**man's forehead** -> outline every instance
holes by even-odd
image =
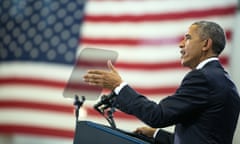
[[[196,32],[197,28],[197,25],[190,25],[187,32],[185,33],[185,37],[187,35],[191,35]]]

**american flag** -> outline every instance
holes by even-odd
[[[74,133],[75,121],[73,100],[64,98],[62,94],[65,86],[70,76],[78,51],[83,48],[88,47],[113,50],[119,52],[119,57],[115,65],[124,79],[139,92],[145,95],[150,99],[157,102],[166,96],[171,95],[175,90],[189,69],[181,67],[179,59],[180,55],[177,43],[181,40],[189,25],[195,21],[200,20],[211,20],[216,22],[223,26],[226,32],[227,38],[227,45],[221,57],[221,61],[228,70],[228,59],[231,49],[231,37],[237,4],[237,0],[213,0],[209,1],[197,0],[97,0],[21,0],[17,1],[13,0],[1,0],[0,5],[0,124],[0,133],[7,134],[25,134],[52,137],[59,137],[72,140]],[[107,121],[97,112],[92,107],[97,101],[86,101],[80,111],[80,120],[87,120],[108,125]],[[118,129],[132,130],[144,124],[133,116],[117,111],[114,115]]]

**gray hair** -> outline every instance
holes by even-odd
[[[212,46],[212,48],[215,54],[219,55],[223,50],[225,47],[226,41],[226,37],[223,28],[218,24],[214,22],[206,21],[199,21],[195,22],[191,25],[196,25],[198,26],[198,30],[200,38],[205,39],[211,38],[213,43]]]

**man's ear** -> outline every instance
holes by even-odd
[[[204,41],[204,45],[202,49],[204,51],[205,51],[209,50],[212,46],[212,39],[210,38],[205,40]]]

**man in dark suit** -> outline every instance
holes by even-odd
[[[154,128],[161,128],[172,125],[175,125],[174,137],[174,144],[231,144],[238,119],[240,108],[240,100],[238,92],[233,82],[230,78],[228,74],[221,65],[218,58],[225,46],[226,40],[224,32],[220,26],[214,22],[206,21],[199,21],[194,23],[189,27],[188,32],[184,35],[184,39],[179,44],[181,56],[181,64],[186,67],[189,67],[191,70],[183,79],[180,86],[173,95],[167,97],[158,103],[156,103],[148,99],[144,96],[138,93],[125,82],[121,78],[115,67],[108,61],[109,71],[99,70],[89,70],[87,74],[84,77],[85,81],[91,85],[95,85],[112,90],[116,96],[114,102],[116,107],[122,111],[129,114],[134,115],[153,128],[139,128],[136,132],[155,137],[157,144],[162,139],[167,137],[162,136],[162,132]]]

